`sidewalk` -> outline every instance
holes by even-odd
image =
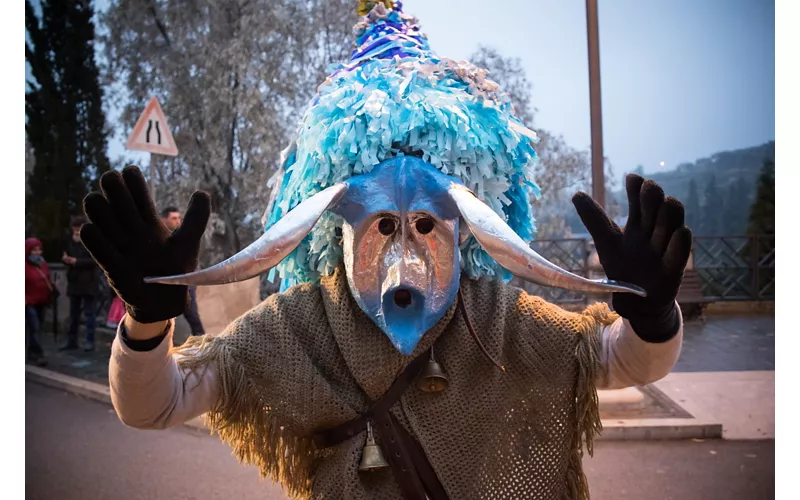
[[[599,391],[600,406],[604,429],[601,439],[699,439],[723,437],[729,439],[774,439],[774,371],[762,368],[774,366],[774,318],[712,318],[705,324],[687,324],[683,351],[675,371],[662,380],[649,386],[615,391]],[[58,352],[50,334],[43,335],[42,342],[49,364],[44,370],[31,366],[26,367],[27,376],[36,381],[85,396],[108,402],[108,363],[114,331],[99,328],[96,337],[96,350],[88,354],[81,350]],[[703,364],[713,367],[711,372],[698,371]],[[62,335],[58,341],[62,343],[66,340]],[[175,341],[181,343],[186,339],[180,338]],[[202,426],[198,421],[193,426]]]
[[[110,355],[111,344],[116,334],[115,330],[102,326],[97,327],[95,335],[95,350],[91,352],[84,352],[83,347],[85,343],[85,331],[82,325],[78,335],[79,350],[58,352],[58,348],[66,343],[66,335],[61,332],[55,341],[52,332],[43,332],[40,337],[40,342],[44,350],[48,363],[46,369],[88,381],[108,385],[108,366]],[[182,344],[188,336],[189,332],[188,325],[183,317],[179,317],[176,321],[176,330],[173,340],[176,345]]]
[[[703,372],[671,373],[655,385],[671,399],[699,419],[721,423],[723,427],[723,438],[733,440],[744,440],[775,439],[774,391],[775,371],[736,371],[734,372]]]

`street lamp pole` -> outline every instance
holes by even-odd
[[[586,0],[588,54],[589,66],[590,102],[591,150],[592,180],[592,196],[601,207],[605,207],[604,157],[603,152],[602,121],[600,76],[599,45],[598,13],[597,0]]]

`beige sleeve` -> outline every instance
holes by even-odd
[[[659,380],[669,373],[678,359],[681,349],[683,330],[683,319],[681,316],[679,332],[670,340],[662,343],[647,343],[636,334],[627,320],[620,318],[604,328],[601,336],[600,359],[603,368],[596,382],[597,389],[620,389],[633,386],[643,386]]]
[[[181,356],[191,355],[191,351],[182,351],[180,355],[170,353],[175,321],[170,322],[168,333],[160,345],[151,351],[137,352],[127,347],[120,337],[124,321],[121,321],[112,346],[109,368],[110,391],[113,405],[121,421],[129,426],[142,429],[162,429],[179,425],[208,411],[216,404],[219,394],[218,378],[211,364],[193,371],[179,369],[176,360]]]

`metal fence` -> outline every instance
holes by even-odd
[[[720,301],[750,301],[775,300],[775,235],[759,236],[730,236],[696,237],[693,242],[693,256],[691,266],[700,276],[704,296],[711,302]],[[588,263],[591,252],[589,239],[553,239],[533,242],[532,248],[545,258],[569,271],[582,276],[591,277]],[[563,304],[585,303],[587,298],[584,294],[540,286],[514,279],[512,283],[551,302]]]
[[[704,295],[711,301],[760,300],[775,300],[775,238],[773,234],[762,236],[736,236],[702,237],[694,238],[693,252],[694,266],[701,278]]]

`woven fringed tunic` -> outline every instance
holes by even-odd
[[[310,436],[355,418],[380,398],[410,361],[434,346],[436,359],[446,372],[450,384],[443,393],[426,393],[411,385],[391,412],[420,445],[451,499],[584,499],[590,496],[581,463],[583,447],[591,449],[593,435],[600,430],[596,385],[612,388],[649,383],[665,375],[677,359],[682,334],[662,344],[646,344],[604,304],[593,305],[582,313],[571,313],[513,287],[488,279],[461,278],[461,291],[474,328],[489,354],[507,368],[503,374],[482,354],[454,303],[435,327],[425,334],[412,356],[402,356],[352,299],[343,269],[315,284],[303,284],[271,297],[230,325],[219,337],[194,337],[170,355],[167,339],[154,352],[132,352],[118,337],[113,347],[110,377],[113,401],[122,420],[132,426],[147,428],[171,427],[205,412],[209,426],[231,445],[241,461],[259,466],[263,475],[281,483],[291,497],[321,499],[398,499],[403,498],[390,469],[367,473],[357,471],[366,434],[361,433],[335,447],[317,450]]]

